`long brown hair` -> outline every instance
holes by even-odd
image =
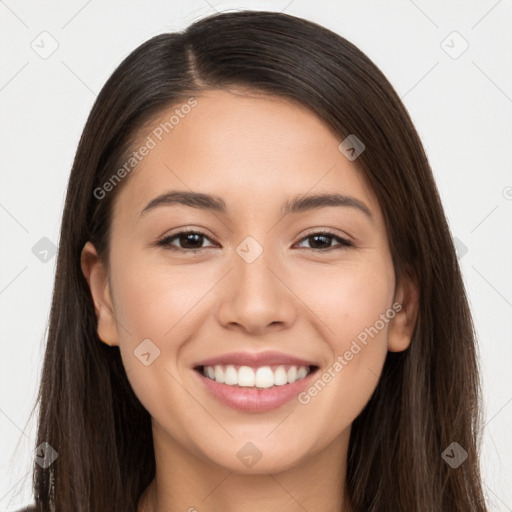
[[[95,193],[124,163],[144,125],[162,111],[208,89],[241,86],[254,91],[293,100],[310,109],[339,135],[339,141],[354,133],[367,147],[357,160],[360,171],[375,192],[383,212],[397,280],[408,272],[417,280],[420,296],[418,319],[408,350],[388,353],[378,386],[363,411],[353,422],[348,452],[347,485],[354,512],[406,512],[485,512],[478,453],[481,431],[480,404],[481,396],[474,329],[452,238],[424,150],[404,105],[384,75],[366,55],[342,37],[310,21],[275,12],[243,11],[218,14],[200,20],[181,32],[156,36],[135,49],[117,68],[99,94],[85,126],[70,175],[62,223],[46,350],[38,399],[40,406],[37,445],[47,442],[60,455],[47,469],[34,462],[34,490],[37,508],[42,511],[104,512],[114,510],[136,512],[138,499],[156,474],[150,415],[136,397],[128,381],[118,349],[101,344],[96,331],[97,321],[90,291],[79,264],[83,246],[89,239],[107,262],[112,204],[129,177],[99,200]],[[468,455],[458,467],[452,467],[443,454],[455,441]]]

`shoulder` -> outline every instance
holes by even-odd
[[[35,505],[31,505],[19,510],[15,511],[16,512],[37,512]]]

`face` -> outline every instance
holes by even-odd
[[[338,148],[341,140],[310,111],[284,99],[213,90],[196,97],[197,105],[180,110],[179,120],[166,134],[161,128],[179,105],[162,114],[140,140],[152,146],[127,179],[114,204],[108,273],[89,242],[82,253],[82,268],[89,283],[97,311],[99,338],[118,346],[133,390],[153,419],[155,444],[171,446],[200,460],[239,472],[275,472],[301,464],[349,435],[352,422],[363,409],[377,385],[387,352],[406,349],[412,330],[405,286],[395,289],[395,276],[382,214],[374,193],[367,187],[358,168]],[[205,194],[197,198],[181,196],[176,192]],[[253,457],[262,457],[251,467]]]

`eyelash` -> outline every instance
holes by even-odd
[[[195,253],[203,251],[208,248],[188,249],[182,248],[171,245],[171,242],[183,235],[192,234],[197,234],[211,241],[208,236],[200,231],[189,229],[191,230],[184,230],[160,240],[155,244],[157,245],[173,251],[179,251],[187,253]],[[352,242],[328,230],[322,230],[324,231],[314,232],[302,238],[299,242],[300,243],[315,236],[322,235],[327,235],[327,238],[333,238],[340,243],[338,246],[330,247],[326,249],[304,248],[308,251],[317,252],[328,252],[335,250],[345,249],[354,246]]]

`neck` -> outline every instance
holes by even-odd
[[[345,484],[347,451],[350,427],[321,451],[302,460],[292,467],[274,472],[266,472],[243,474],[216,465],[187,451],[181,444],[172,439],[154,422],[153,427],[153,437],[155,446],[156,476],[140,498],[138,512],[162,512],[172,510],[181,510],[189,512],[202,512],[206,510],[222,510],[226,512],[259,512],[263,510],[279,510],[283,512],[313,512],[328,511],[352,512],[347,496]]]

